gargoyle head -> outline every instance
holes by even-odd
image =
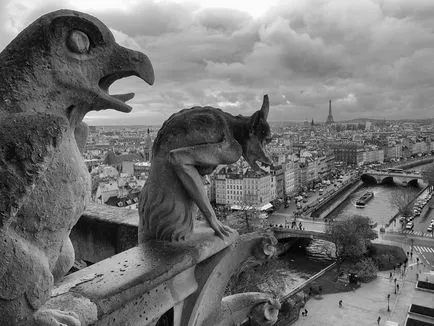
[[[249,131],[248,138],[243,145],[243,157],[254,170],[259,170],[260,168],[257,162],[267,165],[272,165],[272,161],[264,151],[264,146],[271,142],[271,134],[269,124],[268,125],[267,120],[269,109],[269,102],[268,95],[264,95],[262,107],[251,116],[249,122]]]
[[[262,303],[253,308],[250,313],[249,317],[250,325],[253,326],[270,326],[274,325],[277,321],[279,312],[281,305],[278,299],[274,299],[270,298],[267,302]]]
[[[253,249],[253,253],[252,253],[255,258],[261,260],[271,259],[272,258],[276,255],[277,249],[276,247],[278,243],[277,239],[273,236],[269,235],[264,237],[263,237]]]
[[[30,110],[42,111],[66,116],[70,122],[71,126],[75,127],[89,111],[111,109],[126,112],[131,111],[131,107],[124,102],[133,98],[134,93],[111,95],[107,91],[112,83],[121,78],[135,75],[150,84],[154,83],[154,73],[152,65],[147,56],[142,53],[125,48],[117,44],[111,31],[100,21],[94,17],[83,13],[70,10],[59,10],[42,16],[21,32],[0,55],[0,80],[5,79],[7,85],[13,85],[13,92],[21,94],[15,98],[11,98],[8,102],[15,102],[21,111]]]

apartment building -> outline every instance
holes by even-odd
[[[246,205],[258,207],[261,207],[273,200],[272,195],[276,193],[276,190],[272,191],[272,179],[271,174],[263,171],[255,171],[248,169],[245,173],[239,172],[234,173],[228,169],[222,168],[212,179],[215,184],[215,203],[221,205]],[[279,181],[281,177],[276,175],[274,179],[274,185],[283,182]]]
[[[295,173],[294,164],[291,155],[285,164],[285,169],[284,173],[285,181],[284,185],[285,187],[285,191],[286,195],[291,196],[295,193]]]
[[[343,162],[344,164],[348,164],[357,165],[363,162],[363,155],[364,149],[359,144],[352,142],[346,143],[335,143],[330,146],[333,150],[335,161],[339,162]]]
[[[272,197],[271,195],[272,200],[278,198],[284,198],[285,186],[285,171],[283,167],[283,165],[275,165],[270,168],[271,178],[271,183],[272,181],[271,187]]]
[[[271,196],[271,174],[263,171],[259,171],[247,170],[243,177],[244,193],[244,201],[251,206],[260,207],[270,202],[273,198]]]

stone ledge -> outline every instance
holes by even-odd
[[[85,211],[81,218],[86,218],[91,220],[102,221],[108,223],[112,223],[138,227],[139,218],[138,211],[133,209],[121,208],[100,204],[93,202],[89,202],[86,207]]]
[[[137,210],[133,210],[98,204],[91,201],[87,206],[85,211],[71,231],[70,237],[74,247],[77,260],[83,260],[89,263],[95,263],[136,246],[138,242],[138,224],[139,218]]]
[[[214,236],[213,230],[201,224],[197,224],[191,240],[177,243],[172,243],[157,241],[151,241],[113,256],[84,269],[69,275],[59,284],[53,292],[53,296],[58,296],[68,292],[78,294],[89,299],[98,306],[98,319],[105,315],[118,311],[129,302],[144,295],[150,296],[152,290],[157,290],[161,286],[165,293],[170,293],[172,297],[171,307],[196,290],[194,286],[194,266],[221,251],[232,244],[238,237],[237,233],[234,233],[224,241]],[[185,282],[191,284],[189,289],[184,288]],[[148,305],[154,304],[153,300],[147,300]],[[181,292],[176,287],[182,287]],[[163,302],[168,302],[167,297]],[[143,305],[139,308],[143,310]],[[177,280],[178,275],[181,279]]]

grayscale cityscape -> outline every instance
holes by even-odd
[[[434,326],[434,69],[434,3],[430,0],[370,0],[230,1],[198,0],[50,1],[0,0],[0,283],[0,326],[101,325],[187,326]]]

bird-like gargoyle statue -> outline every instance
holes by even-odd
[[[124,48],[116,43],[110,30],[99,20],[87,14],[68,10],[60,10],[42,16],[21,32],[0,54],[0,319],[0,325],[78,325],[75,314],[60,311],[39,309],[50,297],[53,282],[62,277],[72,266],[74,259],[74,251],[69,238],[70,231],[83,212],[90,193],[90,178],[80,152],[86,137],[86,127],[82,120],[89,111],[111,109],[127,113],[132,109],[125,102],[132,98],[134,94],[109,95],[108,88],[113,82],[123,77],[135,75],[152,85],[154,78],[153,68],[148,57],[141,53]]]
[[[224,238],[232,230],[218,220],[206,194],[201,177],[212,172],[219,164],[230,164],[236,162],[242,155],[253,169],[260,169],[258,162],[271,166],[271,161],[264,151],[264,145],[271,141],[270,128],[267,122],[269,108],[268,96],[264,95],[262,108],[249,117],[239,115],[235,116],[216,108],[210,107],[195,107],[179,111],[165,121],[153,144],[151,172],[140,196],[139,203],[139,242],[144,242],[151,239],[172,241],[183,240],[188,240],[188,236],[193,232],[193,223],[198,207],[217,236]]]

